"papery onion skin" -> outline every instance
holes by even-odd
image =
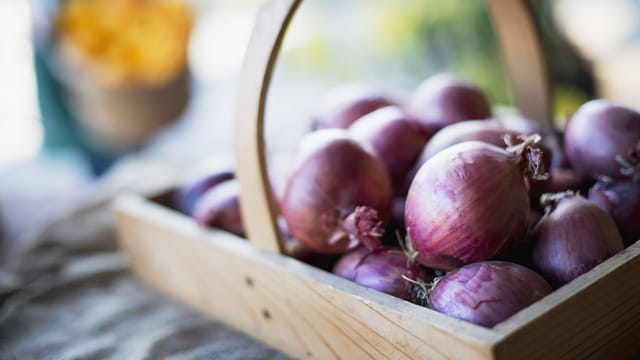
[[[640,182],[630,179],[626,180],[598,181],[589,191],[588,198],[601,208],[610,214],[617,226],[623,238],[625,245],[629,245],[640,239]]]
[[[640,141],[640,113],[628,108],[603,100],[594,100],[583,104],[567,123],[564,134],[565,138],[564,144],[566,153],[572,168],[582,176],[589,176],[595,179],[600,176],[608,176],[614,178],[622,178],[616,156],[626,156],[628,152],[634,149]]]
[[[240,186],[237,180],[233,179],[219,184],[208,190],[196,204],[193,212],[193,216],[198,224],[202,226],[221,229],[230,232],[244,238],[245,234],[239,203]]]
[[[342,253],[354,245],[343,226],[344,221],[359,205],[376,210],[382,225],[386,225],[390,219],[392,196],[391,184],[386,170],[381,161],[349,136],[345,130],[333,129],[326,129],[310,133],[302,140],[302,147],[287,183],[283,198],[280,203],[281,210],[291,234],[305,246],[315,251],[323,253]]]
[[[399,100],[384,91],[359,84],[349,84],[335,89],[328,94],[322,105],[322,107],[312,119],[312,130],[331,128],[337,128],[346,129],[360,118],[365,115],[381,108],[398,104]]]
[[[523,171],[518,167],[517,158],[513,153],[486,143],[473,141],[458,144],[443,150],[424,164],[413,179],[406,201],[405,218],[408,240],[419,255],[416,260],[427,267],[444,270],[451,270],[461,265],[490,258],[508,245],[510,241],[523,235],[526,230],[529,213],[529,199]]]
[[[404,279],[403,275],[415,279],[417,276],[422,282],[427,283],[431,281],[432,277],[415,265],[411,266],[408,264],[406,255],[399,249],[389,248],[381,248],[371,251],[365,248],[358,248],[342,256],[333,269],[333,273],[339,276],[355,282],[366,287],[374,289],[409,301],[411,297],[411,283]]]
[[[549,294],[552,290],[549,284],[541,277],[533,271],[517,264],[501,261],[488,261],[470,264],[455,270],[449,273],[437,283],[430,295],[428,307],[439,312],[486,327],[492,327]]]
[[[591,269],[623,249],[623,243],[620,235],[612,218],[594,203],[578,195],[565,194],[560,197],[538,223],[532,233],[534,264],[539,273],[555,287],[562,286]]]
[[[449,74],[440,74],[428,78],[416,89],[407,106],[407,112],[420,120],[425,128],[436,130],[460,121],[489,118],[492,114],[490,103],[484,92],[472,83],[459,80]]]
[[[400,108],[394,106],[382,108],[364,116],[356,121],[349,129],[350,136],[365,146],[369,146],[385,165],[394,188],[395,195],[403,195],[406,191],[404,187],[406,176],[413,167],[430,136],[416,120],[404,115]]]

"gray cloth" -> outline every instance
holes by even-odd
[[[233,359],[287,359],[284,355],[215,321],[209,319],[164,296],[140,282],[128,271],[124,254],[118,251],[114,238],[112,218],[105,202],[71,213],[64,219],[52,222],[39,234],[34,246],[21,254],[11,265],[0,271],[0,359],[209,359],[218,358]]]

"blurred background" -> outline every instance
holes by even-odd
[[[262,0],[1,0],[0,7],[0,223],[3,247],[14,245],[39,224],[101,192],[123,188],[132,183],[151,181],[157,173],[179,173],[197,160],[209,155],[232,156],[236,83],[256,12]],[[512,100],[499,55],[499,49],[485,8],[481,1],[449,0],[412,0],[394,1],[372,0],[309,0],[304,2],[289,29],[277,67],[267,105],[267,142],[274,153],[292,147],[309,126],[310,118],[325,93],[343,83],[364,83],[408,95],[426,76],[447,70],[484,88],[495,107],[511,107]],[[554,111],[557,126],[583,102],[594,97],[605,97],[640,109],[640,75],[633,70],[640,53],[640,0],[548,0],[531,2],[541,34],[554,91]]]

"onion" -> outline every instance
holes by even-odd
[[[623,249],[623,243],[615,224],[611,217],[594,203],[570,191],[568,192],[545,196],[544,203],[548,205],[546,213],[533,230],[532,239],[534,243],[533,256],[535,266],[546,279],[554,286],[560,286],[574,279]]]
[[[429,282],[433,279],[430,277],[416,265],[409,265],[407,257],[401,250],[392,248],[381,248],[371,251],[365,248],[358,248],[342,256],[333,269],[333,273],[339,276],[355,282],[366,287],[374,289],[406,300],[410,300],[412,295],[412,283],[402,278],[404,276],[415,281]]]
[[[202,226],[221,229],[243,237],[245,234],[240,210],[239,201],[240,186],[237,180],[233,179],[219,184],[208,190],[195,205],[193,216],[198,224]]]
[[[485,143],[474,141],[457,144],[442,151],[422,165],[412,182],[406,201],[405,218],[408,242],[415,252],[416,260],[425,266],[437,269],[450,270],[461,265],[490,258],[507,246],[510,241],[523,235],[526,230],[530,204],[525,176],[542,177],[543,172],[540,151],[534,147],[540,136],[533,136],[507,150]]]
[[[622,179],[600,178],[596,184],[591,188],[588,194],[588,198],[611,215],[619,230],[626,245],[628,245],[640,239],[640,173],[635,166],[629,163],[626,167],[629,179]]]
[[[490,118],[492,114],[490,104],[484,92],[476,86],[468,82],[461,81],[448,74],[440,74],[426,79],[415,91],[407,107],[407,112],[419,119],[427,129],[439,129],[451,124],[465,120]]]
[[[179,184],[173,198],[173,202],[176,209],[186,214],[192,214],[195,204],[202,197],[205,192],[216,185],[233,178],[234,174],[233,167],[227,162],[222,162],[217,158],[209,158],[199,162],[193,167],[187,171],[186,175]]]
[[[341,253],[361,242],[372,248],[378,246],[383,227],[390,219],[392,196],[391,185],[386,169],[380,160],[347,135],[347,131],[336,129],[325,129],[308,134],[302,141],[303,146],[287,184],[280,206],[282,213],[291,234],[304,245],[315,251],[323,253]]]
[[[429,296],[428,307],[439,312],[464,320],[487,327],[492,327],[496,324],[505,320],[550,293],[552,289],[546,281],[533,271],[516,264],[500,261],[487,261],[467,265],[451,272],[436,283]]]
[[[402,195],[407,192],[404,188],[406,176],[412,168],[430,136],[422,128],[418,122],[404,115],[398,107],[387,107],[375,111],[363,117],[354,123],[349,129],[350,135],[360,143],[371,148],[373,152],[381,159],[385,166],[392,182],[396,194]]]
[[[500,147],[505,147],[504,135],[509,134],[515,138],[519,133],[507,129],[496,122],[487,120],[470,120],[450,125],[437,132],[431,139],[420,156],[418,163],[422,164],[441,151],[453,145],[467,141],[479,141],[491,144]]]
[[[595,178],[602,175],[617,178],[623,177],[619,171],[619,166],[616,160],[616,156],[625,156],[637,146],[640,141],[640,113],[628,108],[602,100],[594,100],[583,104],[570,119],[565,129],[565,151],[571,165],[580,175]]]
[[[397,104],[397,100],[388,94],[380,90],[367,87],[363,85],[350,84],[335,89],[327,95],[322,108],[312,119],[312,130],[327,128],[341,128],[345,129],[361,117],[380,108]]]

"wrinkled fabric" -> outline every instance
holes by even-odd
[[[34,247],[22,253],[0,272],[0,359],[276,359],[286,359],[286,356],[244,335],[193,311],[143,284],[128,270],[125,255],[118,251],[113,230],[112,218],[107,201],[72,213],[64,219],[51,223],[40,233]]]

